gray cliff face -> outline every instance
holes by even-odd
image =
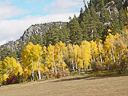
[[[47,31],[48,31],[50,26],[53,26],[54,23],[52,22],[48,23],[42,24],[37,24],[30,26],[27,30],[26,29],[24,33],[20,38],[21,41],[25,41],[27,39],[25,38],[30,38],[31,35],[32,37],[34,33],[39,34],[43,36],[43,34]],[[66,22],[56,22],[56,23],[58,26],[60,28],[65,25],[66,25]]]
[[[18,40],[14,41],[9,41],[9,42],[5,44],[0,46],[0,50],[1,49],[5,47],[7,47],[7,48],[14,51],[16,47],[19,42]]]
[[[0,46],[0,49],[6,47],[11,50],[15,50],[20,40],[21,41],[25,42],[26,39],[31,37],[31,35],[32,37],[34,33],[39,34],[43,36],[43,34],[49,30],[49,27],[53,25],[55,23],[53,22],[49,22],[51,23],[38,24],[32,25],[26,30],[25,30],[23,34],[20,38],[21,39],[19,39],[15,41],[9,41],[9,42],[5,44]],[[67,22],[55,22],[58,26],[60,28],[65,25],[66,25]]]

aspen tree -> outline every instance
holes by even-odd
[[[55,66],[54,53],[54,45],[53,47],[50,43],[47,49],[46,61],[48,66],[48,68],[52,69],[54,72],[54,67],[57,67]]]
[[[106,37],[104,44],[105,55],[108,55],[108,59],[109,57],[111,61],[112,59],[115,63],[115,58],[114,53],[115,55],[115,51],[114,48],[115,50],[114,42],[115,38],[112,34],[108,33],[110,34]],[[108,64],[108,69],[109,71],[110,64]]]
[[[91,59],[91,48],[90,48],[90,43],[88,41],[84,40],[80,46],[81,49],[81,57],[82,57],[83,63],[82,63],[82,69],[84,68],[87,68],[89,66],[90,60]],[[83,64],[84,64],[84,65]],[[83,71],[83,70],[82,70]]]
[[[33,59],[33,55],[31,51],[34,46],[30,41],[29,43],[26,47],[22,53],[22,58],[21,63],[22,61],[22,67],[24,72],[22,73],[26,73],[23,75],[27,77],[27,74],[28,76],[31,75],[32,72],[32,76],[34,80],[34,70]]]
[[[90,42],[91,50],[91,54],[93,61],[95,61],[98,54],[98,50],[96,42],[92,41]]]
[[[67,52],[66,45],[64,42],[63,44],[61,40],[58,44],[60,48],[60,55],[61,59],[60,57],[61,66],[63,70],[64,73],[64,68],[66,67],[66,63],[64,61],[64,56]]]
[[[98,53],[100,57],[100,61],[102,64],[103,60],[104,52],[102,41],[103,40],[98,39],[96,40],[98,51]]]
[[[38,70],[39,80],[41,79],[41,75],[40,70],[44,67],[42,63],[41,65],[43,50],[42,52],[42,47],[38,44],[34,46],[31,51],[32,51],[33,62],[35,62],[37,63],[33,65],[37,65],[36,66]]]
[[[74,66],[73,55],[73,49],[72,45],[68,45],[67,49],[68,47],[68,50],[70,61],[72,65],[72,69],[74,70]]]

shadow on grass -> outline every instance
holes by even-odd
[[[128,76],[128,75],[123,75],[117,74],[119,75],[105,75],[99,76],[101,75],[97,76],[89,76],[75,77],[69,78],[57,80],[55,81],[51,81],[54,82],[61,82],[66,81],[79,80],[86,79],[84,80],[89,80],[102,79],[113,77],[127,76]]]

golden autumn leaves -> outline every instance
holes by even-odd
[[[108,70],[110,66],[114,66],[118,67],[121,62],[121,60],[124,60],[126,62],[128,61],[127,57],[128,49],[127,50],[128,45],[128,41],[127,36],[122,36],[118,34],[114,35],[110,34],[105,38],[104,45],[101,40],[97,39],[98,40],[89,42],[85,40],[82,42],[80,46],[76,45],[72,45],[70,44],[66,46],[66,44],[61,42],[61,40],[58,44],[54,45],[51,45],[51,43],[48,47],[44,46],[43,48],[39,45],[34,45],[30,42],[26,47],[22,53],[22,57],[21,64],[16,62],[16,61],[14,58],[6,57],[5,60],[0,62],[0,68],[2,76],[2,80],[4,81],[8,78],[11,78],[12,74],[18,75],[16,74],[20,73],[21,76],[26,77],[33,75],[34,72],[38,73],[39,80],[40,78],[41,80],[41,76],[40,74],[45,72],[49,70],[51,70],[57,74],[59,70],[60,70],[64,72],[69,68],[73,70],[78,70],[79,72],[87,69],[90,64],[90,69],[91,67],[90,63],[93,62],[97,62],[95,63],[99,65],[97,66],[103,66],[101,65],[106,64],[110,65],[106,67],[108,67]],[[67,58],[70,62],[70,65],[67,65],[65,61]],[[117,65],[112,65],[116,62]],[[127,34],[127,33],[128,32],[124,33]],[[104,67],[103,70],[105,67],[104,65]]]
[[[38,74],[39,79],[41,79],[41,73],[45,72],[46,71],[51,70],[57,74],[58,71],[60,70],[64,72],[65,71],[69,69],[67,68],[71,69],[75,70],[75,69],[80,71],[84,69],[88,68],[91,62],[96,62],[97,66],[103,67],[104,70],[105,68],[109,70],[109,68],[119,67],[123,61],[125,65],[127,61],[128,63],[128,24],[125,28],[125,29],[123,34],[116,34],[115,36],[111,34],[109,34],[106,38],[104,42],[102,42],[99,38],[98,40],[89,42],[85,40],[83,41],[82,42],[80,46],[76,45],[70,45],[70,44],[66,46],[66,44],[61,42],[61,40],[58,44],[54,45],[51,45],[51,43],[48,47],[44,46],[43,48],[39,45],[34,45],[30,42],[26,47],[22,53],[22,58],[21,63],[17,63],[17,61],[12,57],[7,57],[3,60],[5,61],[0,61],[0,76],[1,81],[6,81],[8,77],[10,79],[13,74],[17,75],[19,73],[21,76],[26,77],[33,75],[34,72],[37,72]],[[65,60],[68,59],[70,63],[71,64],[67,66]],[[108,31],[111,32],[111,30]],[[127,9],[128,11],[128,6]]]

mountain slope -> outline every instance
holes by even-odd
[[[26,39],[28,38],[28,39],[35,34],[40,34],[42,37],[44,33],[48,31],[50,26],[53,26],[54,22],[49,22],[51,23],[38,24],[32,25],[27,29],[25,30],[23,34],[20,38],[21,39],[19,39],[15,41],[9,41],[9,42],[5,44],[0,46],[0,48],[2,48],[6,47],[11,50],[15,50],[17,46],[19,43],[19,41],[21,41],[25,42]],[[65,25],[66,25],[67,22],[63,22],[59,21],[60,22],[55,22],[58,26],[60,28]]]

